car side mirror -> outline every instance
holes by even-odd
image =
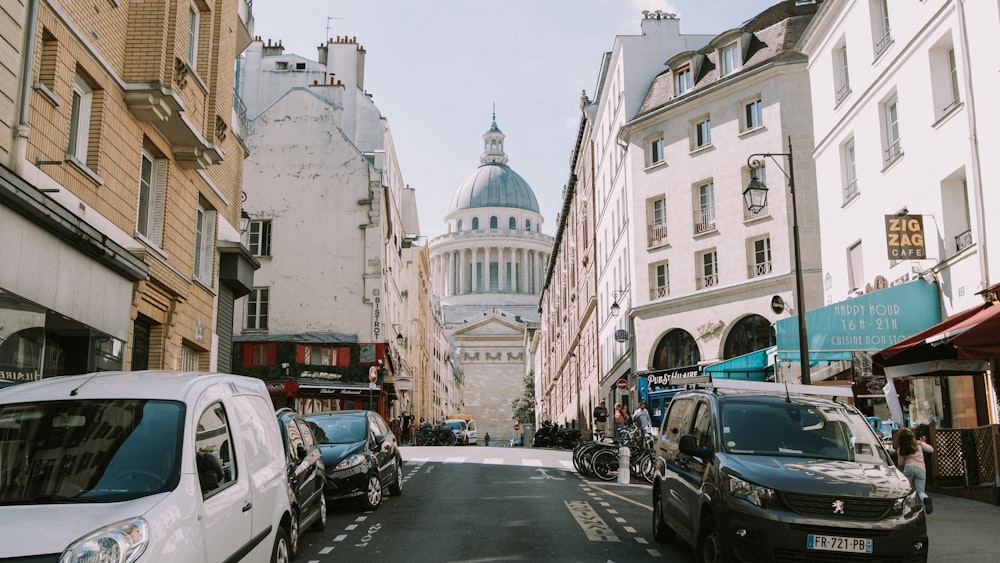
[[[384,443],[386,439],[386,435],[382,434],[384,435],[375,435],[375,443],[377,447],[381,447],[383,443]]]
[[[707,460],[711,455],[711,449],[707,447],[698,445],[696,437],[691,434],[684,434],[680,437],[679,444],[679,449],[681,453],[699,458],[703,461]]]
[[[307,455],[307,450],[303,444],[298,444],[296,448],[297,460],[302,461]]]

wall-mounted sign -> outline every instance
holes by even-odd
[[[629,341],[629,332],[623,329],[619,329],[614,332],[614,337],[616,341],[621,343]]]
[[[885,220],[887,251],[889,260],[903,260],[926,259],[925,240],[922,215],[886,215]]]

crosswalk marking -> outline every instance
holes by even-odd
[[[502,458],[485,458],[483,462],[484,464],[488,464],[503,465],[504,463],[504,459]]]
[[[444,463],[462,463],[466,461],[468,459],[465,457],[448,457],[444,459]]]
[[[526,466],[539,467],[543,467],[544,465],[540,459],[524,458],[522,461],[522,465]]]

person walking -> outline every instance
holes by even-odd
[[[621,404],[616,403],[614,406],[614,436],[617,440],[621,438],[621,434],[625,427],[628,417],[624,411]]]
[[[598,432],[602,438],[606,434],[607,430],[606,424],[608,419],[608,411],[606,407],[606,401],[602,399],[594,409],[593,413],[594,425]]]
[[[652,422],[644,400],[639,400],[638,407],[632,415],[633,422],[641,429],[643,434],[646,434],[652,426]]]
[[[897,436],[898,444],[897,452],[900,466],[905,474],[914,486],[924,505],[928,515],[934,511],[931,499],[925,491],[926,479],[926,467],[924,459],[924,452],[933,452],[934,448],[926,442],[926,437],[922,436],[917,440],[911,428],[904,428],[899,431]]]

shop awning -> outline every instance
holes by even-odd
[[[872,360],[874,373],[888,373],[894,376],[917,375],[942,375],[978,372],[984,370],[988,361],[1000,357],[1000,338],[996,338],[1000,330],[1000,307],[988,302],[982,305],[960,312],[933,326],[874,354]]]
[[[775,346],[725,360],[703,368],[703,373],[715,378],[728,379],[739,379],[757,381],[766,381],[773,372],[774,364]]]

